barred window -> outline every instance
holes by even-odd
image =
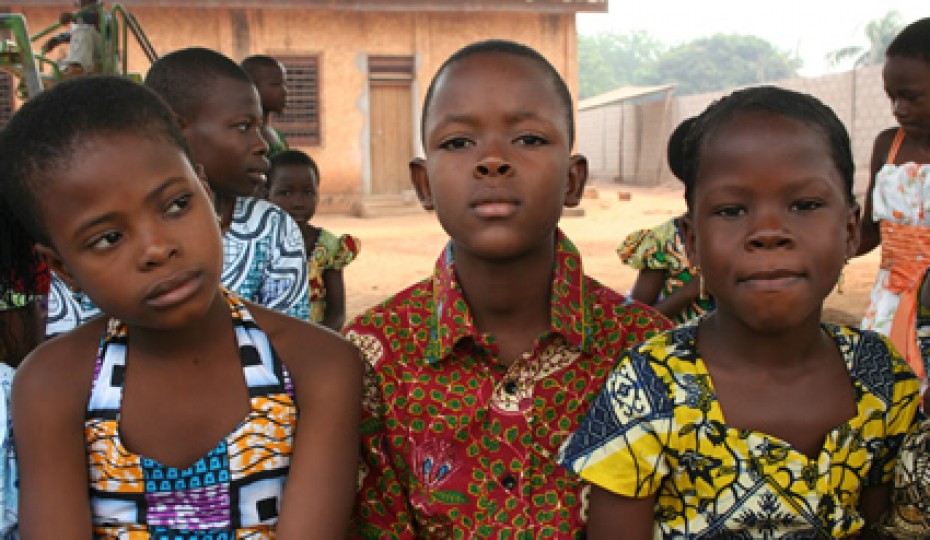
[[[290,145],[321,145],[319,65],[319,56],[275,56],[287,70],[288,101],[283,114],[275,117],[273,125],[283,133]]]
[[[0,127],[5,126],[14,112],[15,102],[15,86],[16,82],[12,75],[4,71],[0,71]]]

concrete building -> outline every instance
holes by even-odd
[[[134,14],[159,54],[194,45],[219,50],[237,61],[251,54],[268,54],[279,58],[287,68],[291,95],[286,113],[273,124],[284,131],[290,144],[311,154],[321,168],[321,212],[355,212],[363,215],[380,205],[415,204],[409,193],[408,161],[422,151],[419,142],[420,109],[426,87],[441,62],[464,44],[488,38],[506,38],[527,44],[542,52],[563,75],[574,95],[577,90],[577,36],[575,22],[576,12],[606,12],[607,0],[124,0],[120,3]],[[56,22],[60,11],[73,8],[70,1],[30,0],[0,6],[0,11],[24,13],[32,33]],[[145,74],[149,64],[139,48],[130,47],[128,58],[130,70]]]

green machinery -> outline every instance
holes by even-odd
[[[41,53],[41,40],[50,36],[63,26],[59,23],[54,24],[34,35],[29,35],[26,18],[21,14],[0,14],[0,66],[0,70],[8,72],[19,80],[17,91],[22,100],[38,94],[45,88],[61,80],[64,75],[56,61]],[[154,62],[158,56],[134,15],[117,3],[108,10],[99,4],[86,7],[75,13],[75,17],[90,9],[99,12],[100,30],[103,46],[98,59],[99,73],[141,79],[140,73],[129,73],[127,55],[130,33],[150,62]]]

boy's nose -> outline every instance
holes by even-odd
[[[768,214],[766,215],[760,215],[755,221],[753,228],[747,238],[747,249],[762,249],[783,248],[792,246],[794,242],[793,235],[786,228],[783,220],[776,216]]]
[[[176,244],[165,239],[153,239],[145,248],[141,262],[143,269],[151,269],[160,266],[178,254],[178,248]]]
[[[476,176],[480,177],[489,176],[504,176],[510,174],[513,168],[507,161],[500,157],[496,156],[488,156],[483,159],[476,165],[475,170]]]

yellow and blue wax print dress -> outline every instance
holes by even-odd
[[[918,406],[918,381],[904,361],[889,346],[887,341],[877,333],[824,323],[823,328],[833,338],[846,364],[856,397],[857,414],[830,432],[819,455],[813,460],[772,435],[727,427],[708,372],[696,348],[697,322],[692,322],[657,336],[623,354],[581,426],[562,447],[559,461],[584,479],[607,490],[628,497],[656,496],[654,538],[833,538],[857,535],[865,524],[857,509],[862,488],[868,485],[890,483],[901,442],[914,422]]]

